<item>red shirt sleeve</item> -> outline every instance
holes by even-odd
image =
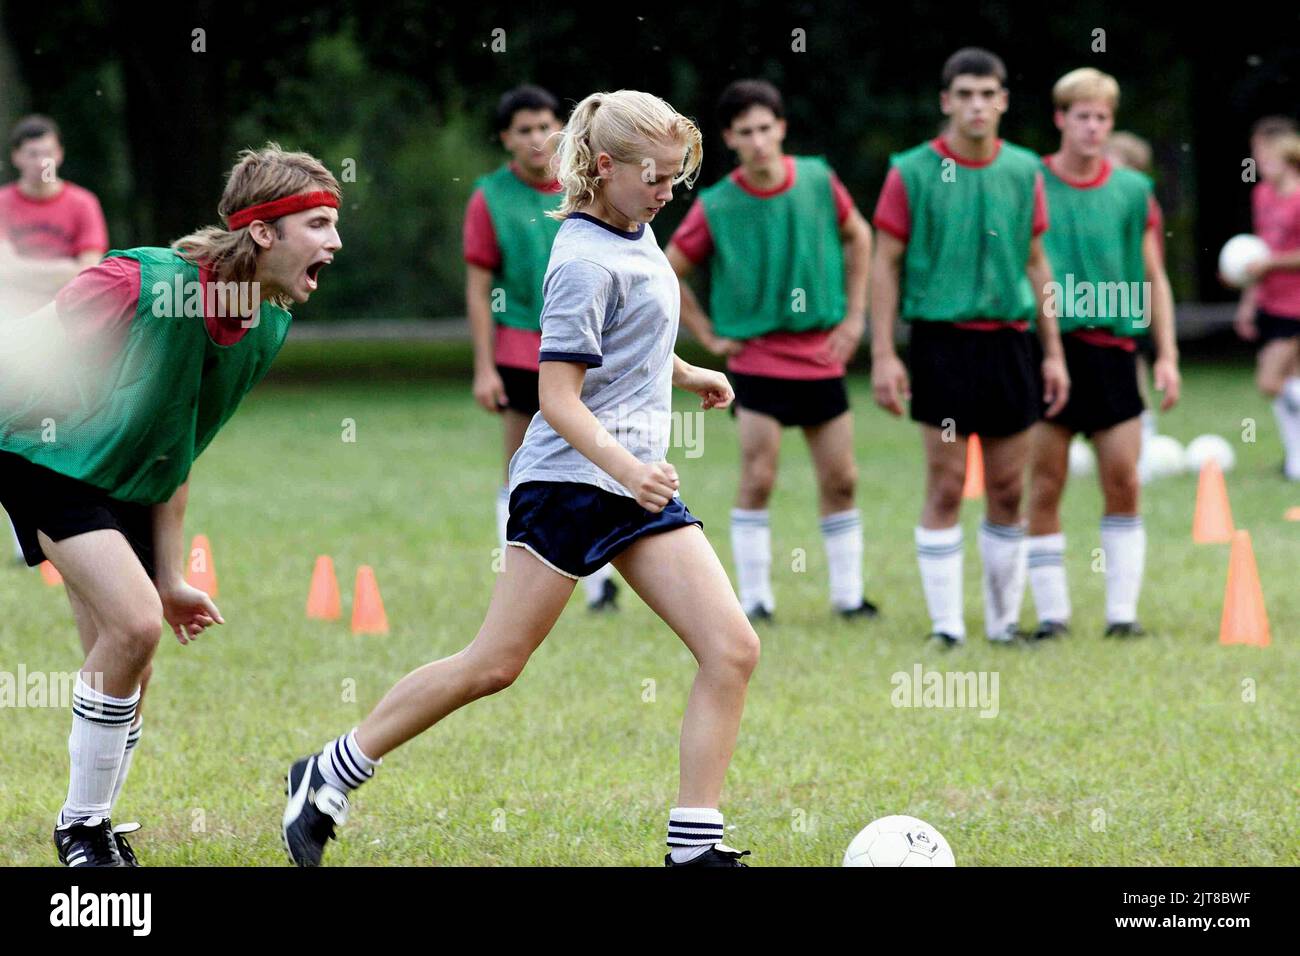
[[[698,199],[693,202],[686,215],[670,239],[670,244],[675,245],[692,264],[698,266],[713,254],[714,245],[702,203]]]
[[[502,259],[494,228],[485,198],[481,189],[477,189],[472,195],[467,208],[463,229],[463,257],[466,262],[495,272],[500,266]]]
[[[891,167],[886,177],[872,220],[875,228],[887,232],[905,243],[908,239],[910,234],[910,213],[906,188],[900,174],[896,168]]]
[[[837,224],[843,226],[855,207],[852,197],[837,175],[832,172],[831,181],[836,211]]]
[[[1163,236],[1163,218],[1162,211],[1156,198],[1153,196],[1149,196],[1148,209],[1148,213],[1146,224],[1147,229],[1155,229]]]
[[[75,348],[105,362],[120,350],[138,305],[141,285],[141,271],[139,263],[132,259],[113,257],[85,270],[60,290],[55,297],[56,312]]]
[[[101,206],[94,194],[87,191],[82,194],[84,198],[78,222],[77,234],[73,246],[75,256],[87,251],[106,252],[109,247],[107,226]]]
[[[1032,229],[1032,236],[1037,237],[1048,229],[1049,223],[1048,209],[1043,176],[1040,171],[1036,176],[1034,190],[1034,205]]]

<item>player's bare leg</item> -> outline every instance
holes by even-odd
[[[741,476],[735,506],[731,513],[731,544],[741,606],[752,620],[769,620],[776,607],[771,584],[771,542],[768,503],[776,481],[781,439],[781,425],[774,417],[739,407],[736,414],[741,452]]]
[[[1031,427],[1028,506],[1028,536],[1026,544],[1027,572],[1039,622],[1032,636],[1036,639],[1046,639],[1068,633],[1071,608],[1064,564],[1065,540],[1060,521],[1060,504],[1068,477],[1068,465],[1071,431],[1050,421],[1040,421]]]
[[[713,846],[674,847],[664,862],[679,865],[735,865],[743,854],[721,845],[723,819],[718,808],[725,775],[733,754],[750,676],[758,663],[760,642],[733,593],[724,569],[700,528],[687,527],[641,538],[614,560],[620,572],[644,602],[664,620],[690,650],[699,665],[683,717],[680,741],[680,771],[677,801],[669,816],[669,845],[677,832],[688,831],[698,836],[703,829],[719,838]]]
[[[879,612],[875,605],[863,597],[863,538],[860,514],[855,505],[855,493],[858,474],[854,450],[854,425],[852,411],[846,411],[826,422],[803,429],[813,461],[818,485],[820,526],[828,561],[830,598],[833,609],[843,615],[873,617]]]

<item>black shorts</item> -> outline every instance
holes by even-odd
[[[986,331],[958,328],[949,322],[912,320],[908,359],[911,389],[911,419],[943,429],[951,424],[959,435],[1008,436],[1024,431],[1040,417],[1042,388],[1030,332],[1009,328]]]
[[[19,455],[0,451],[0,503],[8,513],[29,566],[36,566],[46,560],[37,536],[38,529],[55,542],[94,530],[113,529],[123,534],[151,579],[155,575],[152,506],[121,501],[88,484],[34,464]]]
[[[1149,367],[1154,365],[1156,358],[1156,352],[1153,339],[1149,334],[1134,336],[1134,340],[1137,344],[1137,355],[1144,359]]]
[[[1256,314],[1256,325],[1259,335],[1257,341],[1258,346],[1262,347],[1273,341],[1289,339],[1300,336],[1300,318],[1286,317],[1258,310]]]
[[[824,424],[849,409],[844,377],[809,380],[790,379],[729,372],[735,394],[735,400],[731,407],[733,416],[737,407],[770,416],[786,427],[808,427]]]
[[[692,525],[703,527],[703,523],[688,511],[679,498],[674,497],[661,512],[654,514],[640,506],[633,498],[608,492],[589,484],[573,482],[532,481],[521,484],[511,493],[506,537],[509,545],[525,548],[553,569],[570,578],[585,577],[602,567],[641,537]]]
[[[1061,336],[1071,385],[1068,403],[1050,422],[1089,436],[1141,415],[1145,407],[1137,383],[1137,354],[1118,347],[1090,344],[1068,333]]]
[[[539,377],[538,371],[498,365],[496,368],[503,383],[507,398],[507,408],[531,417],[539,411],[539,399],[538,395]]]

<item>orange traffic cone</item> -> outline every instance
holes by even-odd
[[[213,598],[218,597],[218,583],[210,544],[206,535],[198,534],[193,539],[191,546],[186,581],[190,586],[200,589]]]
[[[978,499],[983,497],[985,493],[984,470],[982,447],[977,434],[971,434],[968,439],[965,480],[962,495],[963,499]]]
[[[1226,543],[1232,540],[1234,526],[1224,477],[1217,461],[1211,458],[1204,463],[1199,477],[1193,524],[1193,542],[1198,543]]]
[[[1233,534],[1221,623],[1220,644],[1243,644],[1265,647],[1271,644],[1269,624],[1249,531],[1239,530]]]
[[[337,620],[341,615],[340,593],[332,560],[329,556],[322,555],[317,557],[312,577],[306,608],[306,615],[308,619]]]
[[[1284,514],[1284,519],[1293,522],[1300,522],[1300,506],[1294,506],[1289,508],[1288,508]]]
[[[63,583],[63,579],[60,573],[57,569],[50,561],[46,560],[40,564],[39,569],[44,583],[49,586],[56,586]]]
[[[389,627],[385,611],[373,570],[370,566],[362,565],[357,569],[351,626],[353,634],[388,634]]]

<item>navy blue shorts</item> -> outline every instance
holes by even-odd
[[[643,508],[633,498],[608,492],[587,483],[534,481],[521,484],[511,493],[506,537],[509,545],[525,548],[553,569],[566,576],[577,579],[593,573],[621,553],[639,538],[693,525],[703,528],[703,522],[690,513],[680,498],[673,498],[661,512],[654,514]]]

